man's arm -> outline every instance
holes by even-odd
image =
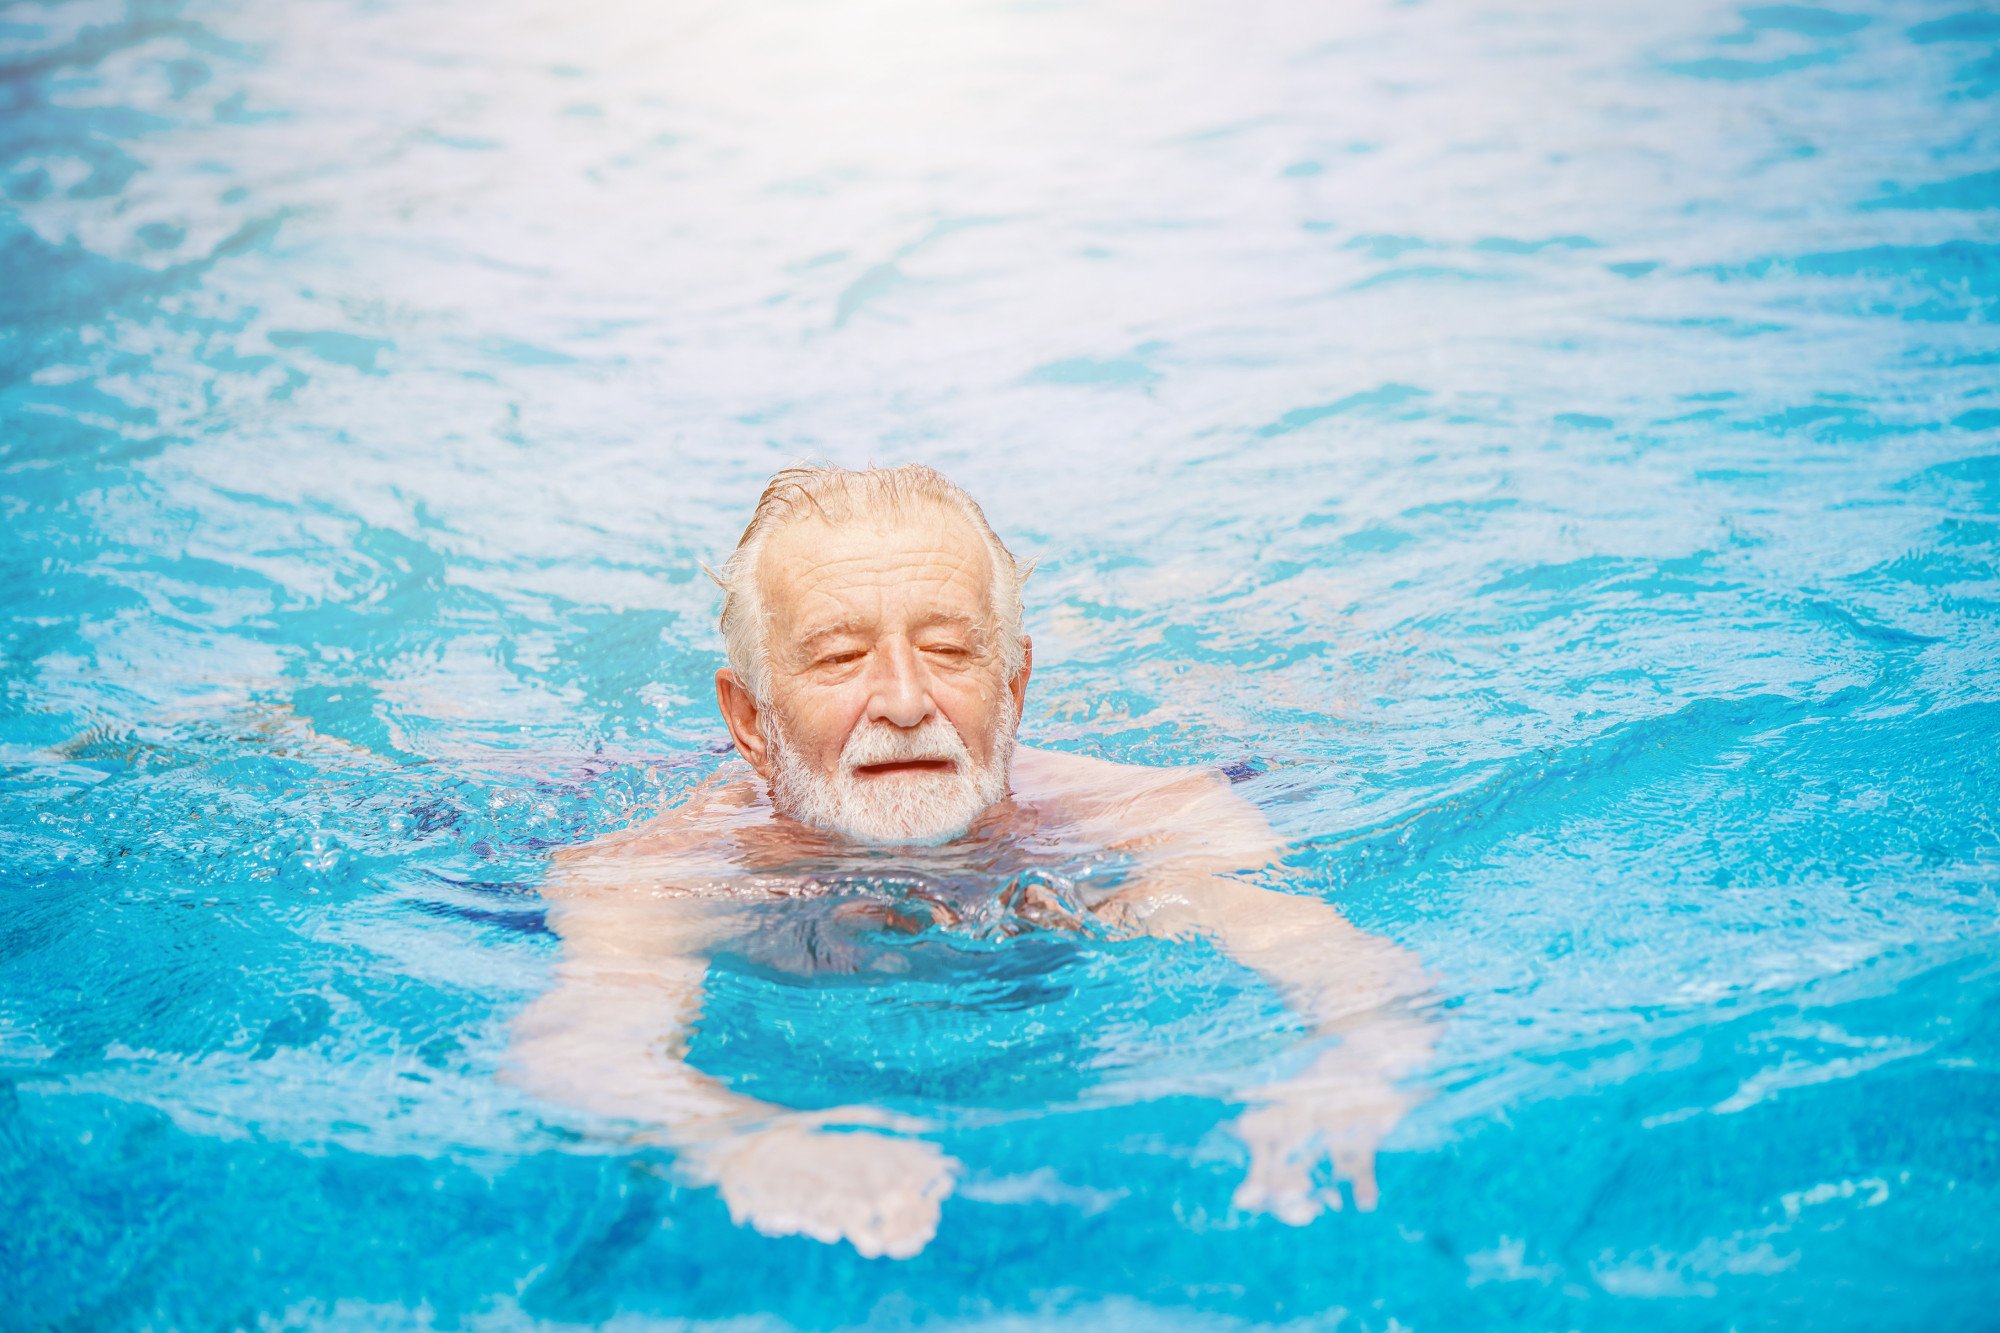
[[[709,953],[743,925],[728,902],[695,886],[706,859],[684,834],[688,805],[652,825],[557,854],[544,888],[551,925],[564,944],[551,989],[523,1012],[515,1027],[513,1078],[550,1101],[642,1125],[641,1136],[667,1142],[687,1178],[719,1188],[734,1220],[771,1235],[803,1234],[828,1243],[848,1241],[866,1256],[915,1254],[933,1236],[958,1165],[928,1142],[845,1126],[894,1127],[893,1118],[867,1107],[800,1113],[736,1093],[687,1063],[689,1044],[700,1015]]]
[[[1391,941],[1358,929],[1323,899],[1263,888],[1236,876],[1271,865],[1280,849],[1266,820],[1214,773],[1178,777],[1145,802],[1175,832],[1138,841],[1144,860],[1136,883],[1113,899],[1133,926],[1151,935],[1174,938],[1205,936],[1235,960],[1263,976],[1325,1046],[1307,1069],[1279,1083],[1243,1091],[1248,1109],[1233,1126],[1251,1149],[1251,1168],[1235,1199],[1239,1206],[1269,1210],[1290,1223],[1304,1223],[1324,1209],[1343,1206],[1336,1184],[1317,1185],[1312,1177],[1322,1159],[1331,1159],[1337,1177],[1350,1180],[1357,1208],[1373,1208],[1377,1194],[1373,1170],[1374,1148],[1418,1097],[1401,1085],[1431,1061],[1435,1025],[1416,1005],[1428,984],[1414,956]]]
[[[728,916],[713,903],[694,897],[623,901],[602,880],[627,867],[593,862],[591,848],[559,852],[543,889],[550,925],[563,943],[551,988],[524,1011],[514,1026],[515,1079],[540,1096],[599,1115],[655,1126],[669,1141],[681,1146],[775,1114],[779,1109],[732,1092],[686,1063],[688,1045],[701,1010],[707,953],[728,930]]]

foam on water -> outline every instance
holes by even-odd
[[[1367,1328],[1960,1326],[1984,1319],[1996,1274],[2000,833],[2000,22],[1950,1],[1803,5],[1016,3],[493,4],[90,0],[0,11],[0,822],[0,1304],[20,1327],[483,1326],[601,1319],[1120,1327],[1297,1321]],[[765,474],[800,455],[935,463],[970,488],[1035,572],[1027,741],[1138,762],[1225,764],[1290,843],[1290,882],[1416,952],[1435,980],[1445,1026],[1436,1069],[1381,1158],[1382,1207],[1296,1227],[1231,1208],[1243,1148],[1224,1130],[1243,1068],[1287,1061],[1297,1026],[1263,984],[1210,949],[1031,932],[864,941],[906,967],[806,978],[747,953],[724,957],[696,1053],[720,1075],[806,1103],[876,1096],[922,1117],[967,1171],[925,1253],[898,1265],[743,1229],[654,1148],[501,1080],[511,1018],[545,988],[555,951],[536,889],[549,855],[681,793],[720,763],[713,591],[698,569],[731,545]]]

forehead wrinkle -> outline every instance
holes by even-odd
[[[920,603],[909,619],[914,620],[926,614],[963,614],[947,606],[963,598],[983,610],[983,588],[956,570],[914,569],[876,565],[872,561],[855,571],[842,562],[817,565],[768,600],[774,615],[792,625],[852,624],[862,619],[878,618],[896,601]]]
[[[809,644],[818,640],[839,635],[862,635],[870,626],[865,620],[850,615],[835,619],[820,621],[808,621],[800,627],[796,636],[799,642]],[[938,609],[921,611],[906,618],[907,629],[918,630],[942,626],[953,626],[977,630],[979,622],[976,617],[955,611]]]
[[[828,531],[865,529],[880,537],[909,533],[913,525],[845,523],[836,525],[814,520],[780,531],[761,552],[756,573],[763,590],[765,613],[769,620],[792,620],[800,604],[823,596],[838,603],[851,602],[856,594],[881,596],[885,589],[919,583],[933,584],[938,594],[960,591],[970,596],[989,620],[994,613],[990,584],[990,557],[978,535],[954,515],[939,513],[963,540],[940,542],[935,540],[889,552],[869,550],[825,556],[803,547],[801,539],[812,526]]]
[[[769,573],[769,565],[775,561],[794,564],[805,563],[815,569],[835,569],[845,566],[874,564],[886,560],[890,553],[879,550],[835,556],[817,555],[802,551],[787,554],[783,549],[787,544],[781,536],[764,549],[759,572]],[[985,552],[974,546],[970,551],[957,544],[927,544],[893,552],[897,557],[912,562],[933,560],[947,566],[953,574],[969,570],[975,558],[984,564]],[[877,535],[888,535],[888,531],[876,529]]]

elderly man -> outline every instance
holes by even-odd
[[[850,1242],[865,1255],[910,1256],[932,1237],[958,1165],[908,1123],[869,1107],[790,1112],[731,1090],[686,1062],[712,953],[750,939],[783,937],[785,920],[811,922],[812,937],[791,966],[840,968],[866,931],[1015,933],[1088,929],[1180,939],[1200,935],[1264,977],[1321,1041],[1303,1073],[1243,1091],[1234,1130],[1250,1153],[1236,1205],[1300,1224],[1342,1202],[1338,1185],[1314,1178],[1328,1159],[1362,1209],[1374,1205],[1373,1147],[1411,1100],[1397,1084],[1428,1057],[1429,1027],[1407,1003],[1423,986],[1408,954],[1353,927],[1321,900],[1259,887],[1238,875],[1270,866],[1279,850],[1266,821],[1215,772],[1137,767],[1015,745],[1033,660],[1020,609],[1024,573],[968,495],[932,469],[792,468],[773,477],[719,581],[728,666],[716,674],[718,702],[743,765],[728,765],[663,815],[558,856],[544,892],[564,948],[554,988],[524,1014],[517,1031],[518,1078],[554,1099],[640,1123],[672,1145],[685,1175],[718,1186],[734,1218],[765,1232]],[[1097,852],[1123,870],[1101,889],[1022,871],[1059,850]]]

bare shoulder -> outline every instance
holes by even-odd
[[[1017,752],[1014,769],[1016,798],[1060,808],[1074,817],[1117,835],[1123,844],[1150,848],[1166,855],[1197,851],[1248,864],[1263,864],[1273,852],[1271,828],[1258,809],[1238,795],[1218,769],[1132,765],[1077,754],[1024,747]]]
[[[573,896],[643,868],[691,867],[712,857],[742,817],[754,817],[764,802],[762,789],[743,765],[728,764],[661,811],[585,843],[559,849],[553,853],[544,896]]]
[[[1112,800],[1143,798],[1164,801],[1207,801],[1223,795],[1235,799],[1226,778],[1217,770],[1197,767],[1161,767],[1127,764],[1069,752],[1021,747],[1016,753],[1012,772],[1017,793],[1031,800],[1047,796],[1094,797]]]

